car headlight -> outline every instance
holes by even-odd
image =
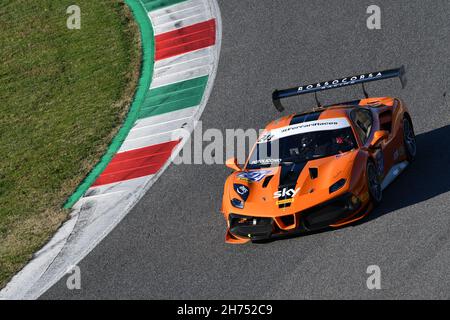
[[[241,209],[245,208],[244,207],[244,202],[238,199],[234,198],[231,200],[231,204],[235,207]]]
[[[329,193],[331,193],[335,192],[340,189],[345,185],[346,181],[346,179],[341,179],[335,183],[334,184],[330,186],[329,191]]]
[[[235,191],[244,202],[247,201],[249,194],[249,188],[246,186],[242,184],[234,184],[233,187]]]

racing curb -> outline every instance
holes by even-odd
[[[125,0],[140,28],[143,56],[141,75],[137,91],[124,123],[105,154],[97,165],[68,200],[65,207],[73,209],[69,219],[43,248],[34,254],[33,258],[7,285],[0,293],[0,299],[37,299],[69,272],[114,229],[164,172],[181,150],[195,127],[209,99],[217,71],[221,45],[222,27],[221,15],[217,0]]]

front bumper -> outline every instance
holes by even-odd
[[[361,200],[350,193],[346,193],[342,195],[308,209],[296,213],[292,215],[273,218],[263,218],[251,217],[233,214],[229,214],[229,224],[228,237],[232,236],[237,240],[262,240],[269,239],[274,236],[313,231],[319,230],[330,226],[341,220],[357,214],[363,207]]]
[[[242,216],[243,215],[230,214],[229,218],[230,232],[232,234],[242,238],[246,238],[254,240],[260,240],[270,238],[274,230],[274,220],[271,218],[258,218]]]

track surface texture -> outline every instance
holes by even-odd
[[[410,108],[418,138],[419,158],[384,193],[384,202],[366,220],[348,227],[261,244],[235,246],[224,244],[225,223],[219,211],[224,181],[230,170],[220,165],[172,165],[144,198],[114,231],[80,263],[82,290],[68,291],[65,277],[41,298],[48,299],[112,299],[116,298],[149,299],[159,298],[176,299],[345,299],[450,298],[450,107],[443,94],[450,89],[448,84],[450,47],[450,4],[449,0],[429,1],[375,1],[382,11],[382,30],[369,30],[366,26],[367,8],[374,1],[220,0],[224,30],[222,54],[216,83],[209,103],[202,117],[204,128],[259,128],[280,115],[270,103],[272,89],[405,65],[409,83],[403,92],[398,81],[390,80],[368,84],[370,96],[392,95],[402,98]],[[362,97],[360,87],[328,91],[319,95],[324,104]],[[314,104],[314,96],[304,96],[288,100],[287,113],[310,109]],[[378,265],[381,269],[381,290],[367,290],[368,265]]]

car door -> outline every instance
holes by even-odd
[[[351,119],[355,126],[355,130],[358,136],[361,143],[364,147],[368,148],[371,142],[374,133],[379,127],[379,122],[375,122],[375,116],[371,110],[364,108],[360,107],[355,109],[350,113]],[[389,145],[382,141],[379,148],[372,151],[371,152],[375,161],[375,164],[377,168],[378,174],[382,179],[389,170],[385,165],[386,161],[385,153],[386,155],[385,148]]]
[[[399,134],[399,130],[398,126],[394,126],[393,120],[394,114],[392,108],[388,107],[381,107],[374,111],[379,120],[379,130],[384,130],[389,132],[388,139],[383,143],[383,147],[385,166],[388,171],[399,161],[401,153],[402,153],[398,146],[402,145],[402,140],[403,138],[401,134]]]

